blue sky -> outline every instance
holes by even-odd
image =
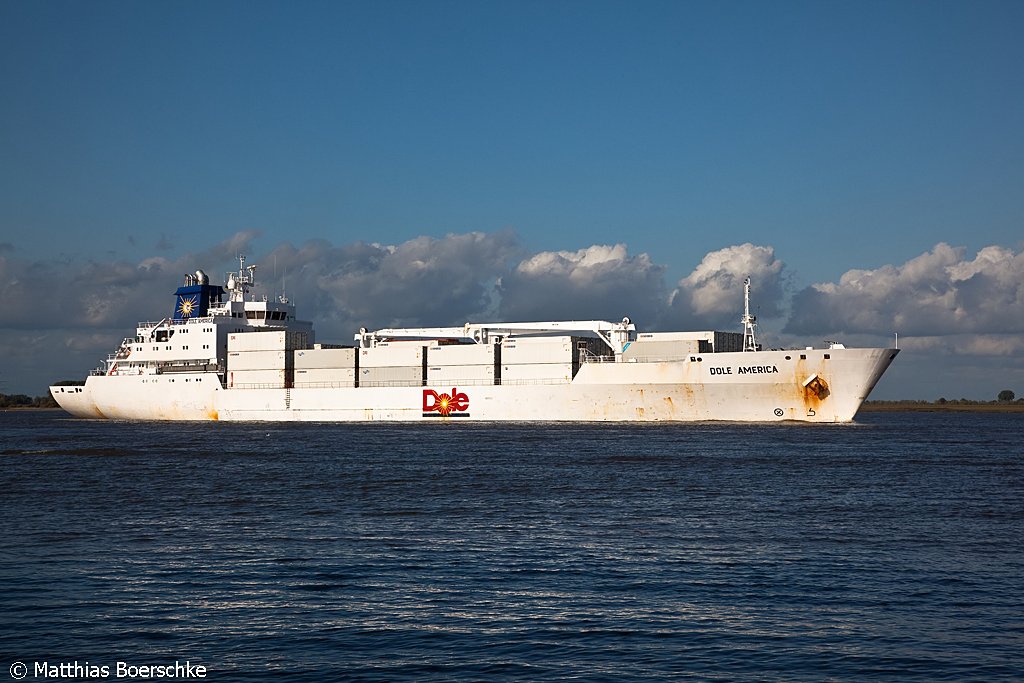
[[[182,266],[244,245],[255,259],[304,257],[322,279],[294,280],[320,303],[307,308],[311,317],[349,323],[356,294],[339,292],[338,278],[324,280],[325,254],[341,255],[358,242],[429,249],[494,265],[483,270],[447,263],[485,291],[491,310],[529,314],[529,295],[583,267],[599,286],[581,288],[574,304],[629,291],[659,323],[729,323],[716,306],[700,308],[695,270],[710,255],[737,257],[769,278],[766,328],[786,344],[809,332],[811,314],[838,311],[863,320],[865,306],[879,309],[868,336],[895,325],[910,346],[878,391],[892,397],[987,397],[1006,387],[1024,395],[1022,326],[975,314],[967,303],[994,292],[1010,307],[1005,316],[1024,318],[1019,293],[1024,232],[1024,4],[1017,2],[377,2],[0,2],[0,278],[13,294],[33,280],[87,289],[89,271],[136,273],[138,291],[174,290]],[[61,310],[21,308],[12,294],[0,339],[2,388],[40,394],[49,380],[82,374],[132,329],[119,317],[61,321]],[[403,290],[376,287],[383,273],[370,269],[358,281],[382,320],[419,320],[411,311],[388,312]],[[488,309],[476,299],[447,298],[439,285],[430,313],[457,318]],[[656,303],[685,289],[692,309],[667,319]],[[937,291],[958,315],[918,322],[911,313],[930,310]],[[167,302],[126,299],[124,315],[157,316]],[[69,334],[80,340],[62,365],[46,365]],[[593,270],[594,246],[624,245],[625,252],[600,252],[612,265]],[[485,235],[468,254],[445,236]],[[819,334],[860,332],[827,315],[830,327]],[[851,269],[879,275],[840,284]],[[992,259],[977,259],[986,246],[1003,250]],[[224,270],[225,259],[189,266]],[[911,273],[928,264],[939,280]],[[731,250],[747,243],[773,252]],[[994,260],[997,279],[978,264]],[[62,297],[51,289],[30,296]]]

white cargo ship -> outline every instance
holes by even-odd
[[[272,300],[251,295],[255,266],[245,266],[241,257],[239,272],[227,275],[225,286],[211,285],[202,270],[188,276],[176,292],[174,313],[158,322],[145,322],[82,383],[62,383],[49,388],[62,409],[78,417],[132,420],[335,421],[709,421],[760,421],[849,422],[899,351],[894,348],[848,348],[834,341],[819,349],[763,350],[755,339],[755,319],[749,308],[750,281],[745,282],[743,332],[638,332],[630,320],[467,324],[459,327],[359,330],[352,345],[317,344],[311,323],[297,320],[295,306],[282,296]]]

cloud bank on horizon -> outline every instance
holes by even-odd
[[[419,237],[394,245],[359,242],[336,246],[325,240],[312,240],[297,246],[285,241],[251,262],[260,264],[258,275],[271,293],[285,291],[298,304],[301,317],[315,321],[320,341],[347,341],[358,327],[459,325],[472,320],[632,319],[645,330],[698,329],[738,329],[744,278],[751,277],[765,346],[797,346],[837,337],[859,344],[889,344],[898,331],[902,347],[983,365],[991,358],[1011,359],[1018,373],[1024,337],[1024,252],[992,245],[972,254],[943,243],[902,264],[845,272],[834,282],[815,283],[794,291],[787,268],[771,246],[746,243],[708,252],[688,275],[668,287],[664,268],[650,253],[631,254],[625,244],[587,246],[576,251],[530,252],[512,230]],[[12,363],[4,371],[5,393],[22,386],[30,394],[54,380],[80,377],[141,321],[169,313],[172,293],[184,273],[203,267],[218,282],[218,273],[237,269],[237,253],[256,254],[257,231],[244,231],[206,249],[172,258],[157,255],[132,264],[124,261],[44,262],[18,259],[16,247],[0,248],[0,279],[5,288],[0,314],[5,322],[0,338],[0,350]]]

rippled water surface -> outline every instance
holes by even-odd
[[[755,425],[358,425],[160,424],[72,420],[56,412],[8,412],[0,417],[0,672],[19,662],[64,662],[115,665],[203,663],[209,680],[399,680],[1020,680],[1024,675],[1024,422],[1020,415],[866,413],[847,426]]]

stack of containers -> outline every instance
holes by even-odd
[[[493,344],[434,344],[427,348],[428,357],[427,382],[428,386],[453,384],[474,385],[495,384],[496,368],[500,361],[500,346]]]
[[[571,336],[542,336],[538,337],[506,337],[501,343],[501,384],[520,384],[570,382],[574,376],[578,361],[578,357],[574,342],[576,338]]]
[[[282,388],[291,387],[293,380],[293,350],[305,344],[306,336],[303,332],[291,330],[276,330],[278,331],[234,333],[228,336],[228,355],[227,364],[229,388]]]
[[[356,387],[357,355],[357,348],[325,348],[318,345],[313,349],[295,350],[294,355],[294,378],[296,387]]]
[[[363,387],[402,386],[421,386],[426,384],[426,348],[422,342],[379,342],[375,347],[359,349],[358,368],[358,386]]]

